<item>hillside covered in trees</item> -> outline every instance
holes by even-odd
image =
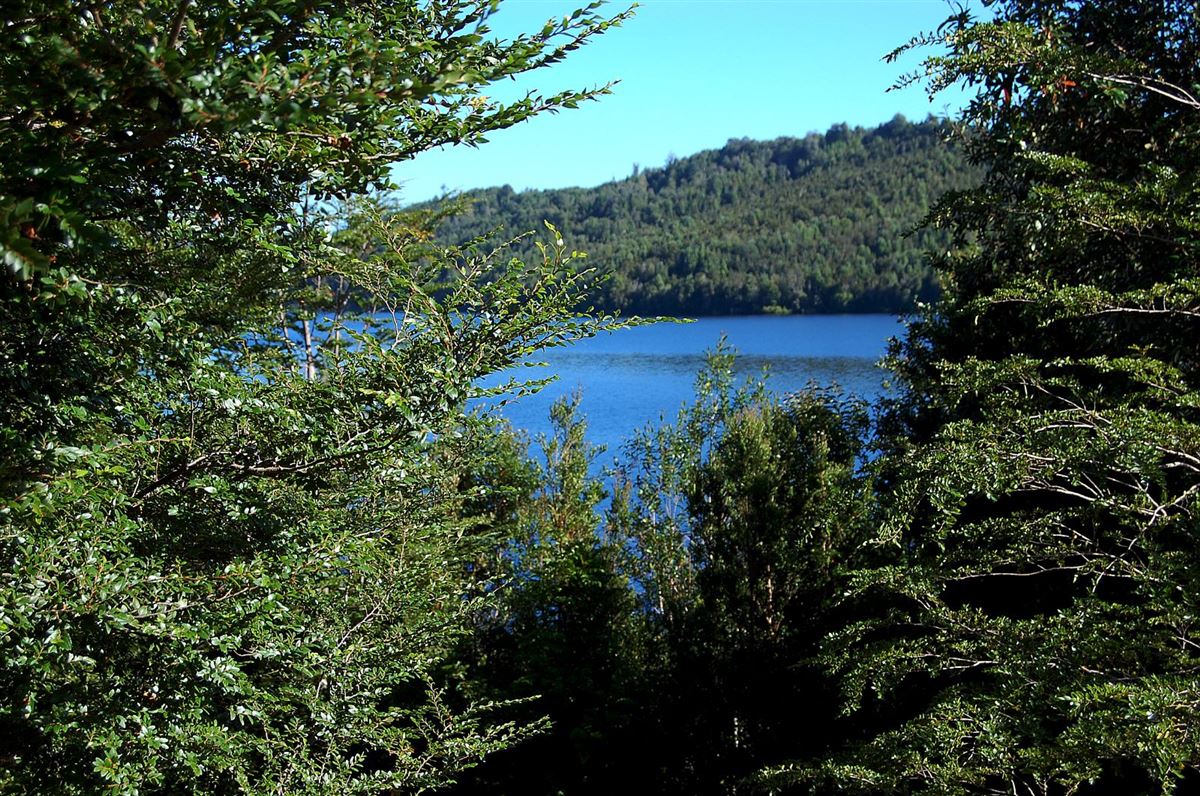
[[[930,228],[910,235],[935,199],[947,191],[972,187],[980,178],[957,149],[945,143],[946,124],[933,120],[913,124],[899,116],[873,130],[837,125],[825,133],[770,141],[731,140],[722,148],[671,161],[661,168],[634,170],[631,177],[592,188],[516,192],[507,186],[471,192],[469,210],[445,223],[441,235],[446,242],[460,243],[498,228],[515,235],[550,222],[562,231],[568,245],[587,252],[595,264],[614,274],[595,296],[600,307],[637,313],[703,315],[772,312],[906,311],[937,296],[937,282],[923,252],[944,246],[943,234]]]

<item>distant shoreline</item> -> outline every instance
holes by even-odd
[[[585,263],[608,275],[591,289],[591,305],[646,315],[718,316],[727,314],[796,315],[912,312],[919,304],[935,302],[942,291],[928,253],[947,250],[949,231],[921,222],[945,193],[973,188],[983,176],[953,144],[952,131],[936,119],[913,123],[899,117],[872,129],[835,125],[824,133],[769,141],[731,140],[725,146],[637,171],[627,178],[593,188],[517,191],[505,185],[461,194],[461,212],[447,216],[439,225],[437,239],[448,246],[491,246],[530,231],[500,255],[537,263],[543,255],[535,244],[553,234],[564,252],[585,252]]]
[[[596,313],[613,312],[618,313],[622,318],[639,317],[644,318],[661,317],[682,321],[703,319],[708,320],[724,318],[775,318],[822,317],[872,317],[885,316],[903,318],[915,314],[917,309],[905,311],[877,310],[866,311],[798,312],[785,313],[751,312],[732,312],[722,313],[667,315],[656,316],[648,313],[643,314],[630,312],[623,310],[597,310]]]

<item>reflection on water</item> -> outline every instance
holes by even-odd
[[[724,334],[730,346],[739,352],[735,367],[740,377],[754,377],[768,369],[768,387],[778,395],[797,390],[810,383],[838,386],[843,392],[870,399],[881,394],[886,373],[876,365],[885,352],[888,339],[904,332],[895,316],[847,315],[841,316],[751,317],[708,318],[689,324],[661,324],[597,336],[568,348],[549,350],[538,358],[545,366],[526,367],[486,380],[489,385],[499,384],[510,375],[530,380],[555,376],[559,378],[540,393],[505,405],[501,413],[516,427],[535,433],[549,431],[548,410],[554,400],[577,389],[582,392],[582,410],[589,420],[589,438],[614,453],[634,429],[665,419],[673,419],[680,406],[692,399],[694,378],[704,364],[704,355]]]

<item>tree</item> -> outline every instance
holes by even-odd
[[[11,792],[330,793],[428,790],[525,732],[473,706],[457,712],[433,675],[473,616],[477,599],[463,575],[477,550],[461,519],[462,407],[476,380],[539,348],[584,336],[612,319],[570,319],[593,274],[552,235],[540,258],[528,266],[497,251],[433,248],[424,222],[365,208],[348,222],[329,217],[329,206],[386,184],[391,164],[440,143],[481,143],[489,131],[596,96],[605,89],[495,103],[481,94],[495,80],[551,64],[625,16],[605,19],[592,6],[511,41],[490,37],[486,25],[496,2],[369,3],[266,1],[238,5],[182,2],[32,3],[6,22],[0,53],[0,248],[8,267],[0,280],[0,542],[5,560],[0,598],[0,787]],[[361,246],[364,226],[377,245]]]
[[[958,14],[932,39],[949,50],[925,62],[933,90],[961,81],[979,91],[967,110],[969,152],[989,170],[982,188],[943,199],[931,218],[951,229],[957,243],[940,262],[946,297],[913,325],[892,360],[908,391],[886,414],[879,475],[885,519],[876,540],[881,565],[859,573],[851,602],[861,620],[834,637],[829,648],[863,739],[838,759],[808,768],[806,775],[851,791],[934,793],[1164,793],[1195,784],[1200,763],[1196,717],[1200,702],[1194,617],[1200,591],[1196,499],[1200,491],[1199,364],[1196,356],[1197,148],[1200,119],[1188,93],[1200,80],[1200,26],[1194,2],[1003,1],[989,20]]]
[[[491,582],[498,598],[480,618],[464,657],[471,670],[471,686],[487,699],[519,702],[513,709],[527,725],[545,717],[549,730],[537,738],[493,757],[469,775],[453,793],[605,794],[626,788],[649,787],[654,770],[646,771],[648,734],[641,723],[649,701],[644,682],[645,618],[636,611],[636,598],[618,567],[623,552],[600,534],[598,507],[607,496],[602,481],[591,472],[594,460],[604,449],[586,442],[587,421],[578,414],[579,395],[558,400],[551,409],[552,434],[538,438],[539,456],[530,458],[524,437],[516,437],[516,447],[525,467],[489,463],[483,481],[496,484],[508,479],[522,497],[496,506],[495,514],[511,511]]]
[[[757,769],[797,754],[822,754],[836,735],[836,703],[828,676],[814,663],[821,639],[836,625],[833,605],[846,584],[843,574],[864,534],[869,484],[857,469],[867,424],[863,405],[831,391],[812,389],[788,397],[782,404],[764,402],[729,417],[706,459],[699,466],[689,493],[690,553],[696,573],[697,599],[688,639],[681,639],[683,672],[706,698],[692,721],[711,760],[709,776],[723,784],[721,792],[738,791]]]
[[[814,662],[820,641],[836,621],[832,608],[845,583],[843,571],[864,534],[870,484],[858,467],[867,424],[863,405],[829,390],[811,388],[776,402],[759,379],[735,386],[730,352],[720,346],[698,377],[696,402],[680,411],[678,422],[638,433],[627,448],[606,530],[625,554],[624,567],[648,617],[658,648],[648,720],[659,722],[654,748],[663,774],[655,792],[693,794],[743,792],[758,769],[796,754],[818,754],[835,738],[836,712],[828,678]]]

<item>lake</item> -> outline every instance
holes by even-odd
[[[905,330],[897,317],[888,315],[814,315],[810,316],[751,316],[704,318],[689,324],[660,324],[603,334],[568,347],[546,351],[536,359],[548,363],[541,367],[519,369],[517,376],[534,379],[557,375],[559,379],[538,393],[507,404],[500,412],[515,426],[535,434],[549,431],[548,413],[552,401],[579,388],[582,392],[581,408],[588,420],[590,441],[608,446],[607,460],[634,429],[674,417],[682,404],[692,399],[694,378],[703,365],[705,353],[724,335],[737,354],[737,371],[740,376],[754,376],[769,367],[768,387],[778,395],[794,391],[811,382],[838,385],[844,392],[869,399],[881,394],[886,373],[877,365],[891,337],[901,336]]]

